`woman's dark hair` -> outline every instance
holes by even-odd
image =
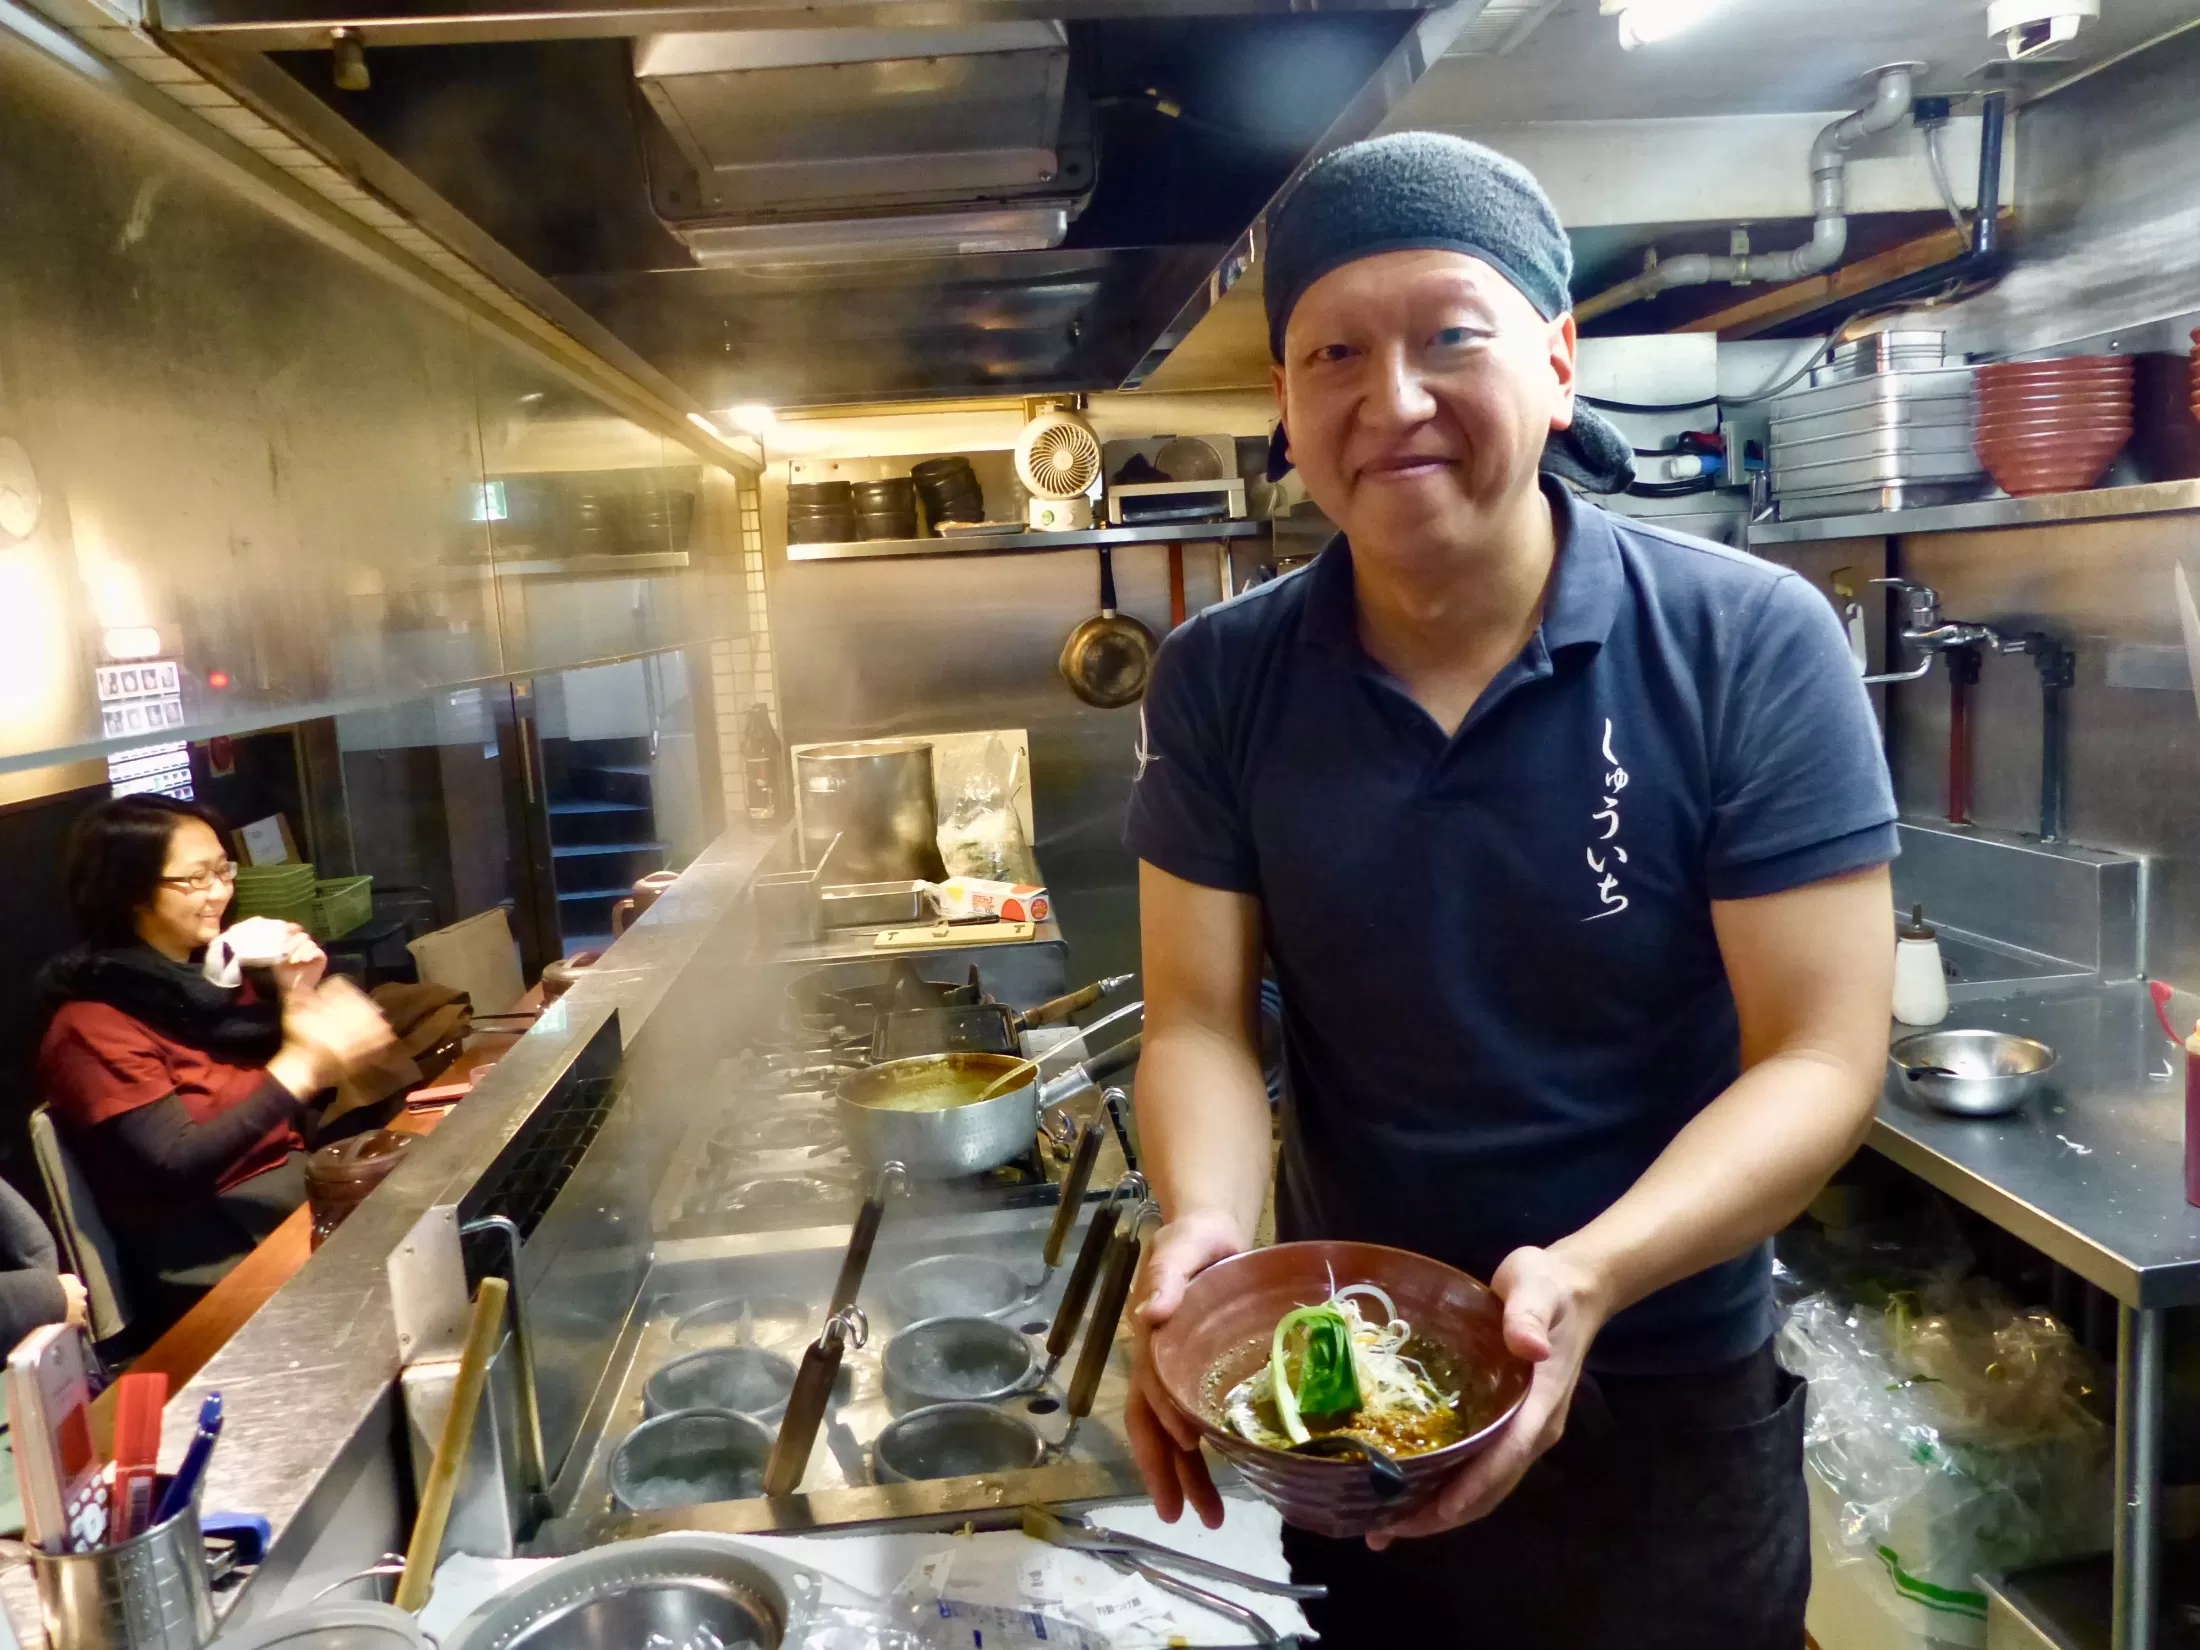
[[[136,916],[157,894],[173,832],[187,819],[203,822],[226,844],[227,827],[219,815],[201,804],[152,793],[113,798],[86,811],[70,828],[63,855],[64,888],[71,912],[85,942],[100,947],[130,944],[137,938]]]

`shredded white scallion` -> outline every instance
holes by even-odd
[[[1402,1353],[1413,1331],[1398,1314],[1393,1300],[1373,1284],[1356,1284],[1337,1290],[1333,1278],[1328,1302],[1346,1319],[1362,1401],[1354,1418],[1363,1421],[1385,1417],[1424,1416],[1456,1406],[1460,1394],[1441,1390],[1419,1361]],[[1266,1362],[1227,1394],[1224,1407],[1229,1426],[1252,1442],[1276,1448],[1290,1448],[1290,1439],[1269,1421],[1274,1411],[1262,1408],[1263,1397],[1273,1388],[1270,1366]],[[1364,1299],[1384,1312],[1383,1320],[1372,1323],[1357,1304]]]

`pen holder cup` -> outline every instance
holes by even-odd
[[[51,1650],[199,1650],[213,1637],[215,1622],[199,1514],[195,1504],[122,1543],[88,1552],[55,1554],[33,1549],[31,1558],[44,1632]]]

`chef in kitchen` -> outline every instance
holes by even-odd
[[[1604,511],[1562,483],[1610,493],[1630,476],[1629,446],[1576,397],[1569,241],[1536,180],[1499,154],[1452,137],[1405,132],[1340,149],[1307,172],[1273,218],[1264,289],[1281,424],[1275,449],[1343,534],[1305,570],[1206,612],[1168,639],[1145,705],[1128,835],[1139,857],[1147,1032],[1137,1106],[1143,1155],[1165,1215],[1140,1285],[1139,1322],[1165,1322],[1199,1270],[1252,1244],[1272,1162],[1255,1008],[1265,955],[1284,993],[1290,1078],[1275,1196],[1278,1237],[1359,1239],[1423,1252],[1489,1281],[1505,1304],[1504,1337],[1534,1374],[1517,1417],[1429,1506],[1356,1543],[1286,1532],[1293,1573],[1331,1589],[1309,1612],[1326,1647],[1415,1644],[1797,1650],[1809,1577],[1800,1388],[1775,1365],[1769,1241],[1860,1143],[1883,1077],[1893,949],[1894,805],[1877,729],[1833,612],[1806,581],[1752,557]],[[1126,1417],[1151,1494],[1165,1517],[1222,1515],[1195,1433],[1141,1360]]]

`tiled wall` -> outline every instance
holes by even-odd
[[[742,751],[743,724],[749,705],[762,702],[785,734],[777,693],[765,575],[765,554],[760,489],[753,480],[744,480],[740,487],[738,509],[742,586],[747,611],[748,633],[738,639],[714,641],[710,652],[716,705],[719,767],[728,822],[743,816]]]

